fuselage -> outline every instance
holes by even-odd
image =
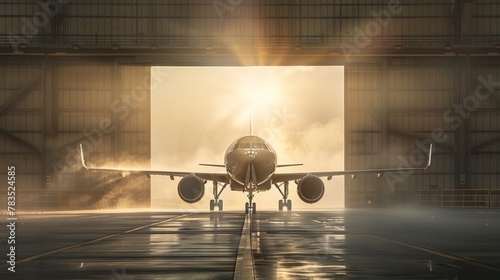
[[[225,163],[226,169],[231,179],[231,189],[245,191],[258,191],[270,189],[272,176],[276,170],[277,162],[277,157],[273,148],[263,139],[257,136],[244,136],[235,140],[228,148],[225,155]]]

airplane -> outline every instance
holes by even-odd
[[[302,201],[311,204],[318,202],[324,195],[325,187],[321,177],[327,177],[327,180],[331,180],[332,176],[347,175],[355,176],[364,173],[373,173],[380,177],[387,172],[401,172],[418,170],[422,171],[427,169],[431,164],[432,152],[432,144],[429,145],[428,159],[426,165],[421,167],[388,168],[376,169],[314,172],[282,173],[276,173],[277,168],[303,165],[301,164],[277,164],[277,155],[271,145],[262,138],[253,134],[253,122],[251,118],[250,125],[250,134],[236,139],[229,145],[224,157],[224,164],[201,164],[199,165],[225,168],[226,172],[214,173],[152,170],[122,169],[88,167],[85,161],[83,147],[80,143],[81,162],[83,167],[87,170],[93,171],[118,172],[122,174],[145,174],[148,178],[152,175],[159,175],[170,176],[171,181],[176,177],[181,177],[178,186],[178,195],[185,203],[195,203],[201,200],[205,192],[205,184],[209,181],[213,181],[213,193],[214,199],[210,200],[210,210],[223,210],[223,202],[220,198],[222,191],[229,185],[231,190],[247,193],[248,200],[245,204],[245,213],[256,213],[256,204],[253,200],[255,192],[269,191],[274,184],[284,198],[278,201],[278,208],[281,212],[285,207],[288,211],[292,210],[292,201],[288,199],[289,191],[289,182],[294,181],[297,186],[297,194]]]

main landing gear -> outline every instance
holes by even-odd
[[[251,211],[253,215],[254,214],[256,213],[256,203],[254,202],[252,202],[254,197],[253,192],[249,192],[248,196],[249,202],[246,202],[245,205],[245,213],[247,214],[251,213],[249,212]]]
[[[285,206],[289,212],[290,211],[292,210],[292,201],[289,199],[288,198],[289,190],[288,185],[289,185],[288,181],[286,181],[281,184],[277,184],[277,183],[274,184],[282,195],[284,199],[280,200],[279,201],[279,210],[282,211]],[[283,187],[283,191],[281,188],[279,187]]]
[[[210,200],[210,209],[211,211],[215,210],[215,207],[217,207],[219,211],[222,211],[223,209],[223,200],[219,199],[219,197],[223,190],[224,190],[228,183],[224,183],[224,184],[214,181],[213,184],[213,191],[214,199]],[[220,184],[221,188],[222,187],[220,191],[218,189]]]

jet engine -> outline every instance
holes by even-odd
[[[178,192],[179,196],[184,202],[191,203],[195,203],[201,200],[204,194],[205,188],[205,182],[198,177],[193,175],[189,175],[182,178],[178,185]]]
[[[307,203],[315,203],[319,201],[322,197],[324,193],[324,184],[322,180],[318,177],[313,175],[307,175],[299,180],[297,184],[297,193],[301,200]]]

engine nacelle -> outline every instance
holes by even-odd
[[[321,199],[324,194],[324,184],[322,180],[318,177],[313,175],[308,175],[299,180],[297,184],[297,193],[301,200],[307,203],[316,203]]]
[[[198,177],[193,175],[189,175],[182,178],[178,185],[178,192],[179,196],[184,202],[191,203],[195,203],[201,200],[204,195],[205,187],[205,183]]]

